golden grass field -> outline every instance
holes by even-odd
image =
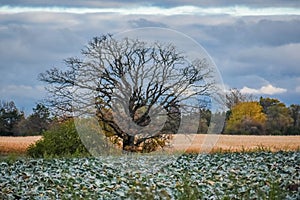
[[[189,153],[196,153],[200,152],[205,151],[205,146],[202,145],[204,141],[210,152],[222,151],[224,152],[228,151],[232,152],[237,151],[249,151],[257,149],[262,149],[274,151],[281,151],[279,150],[287,151],[292,150],[290,151],[300,150],[300,136],[262,136],[228,135],[212,135],[200,134],[198,135],[189,135],[189,137],[182,135],[175,135],[174,140],[175,140],[174,145],[176,151],[185,151]],[[0,137],[0,154],[6,154],[15,153],[19,154],[25,153],[28,146],[34,143],[42,137],[40,136],[30,136],[28,137]]]
[[[198,153],[207,149],[211,152],[221,151],[222,152],[233,152],[262,150],[279,151],[295,151],[300,150],[300,136],[261,136],[239,135],[205,135],[201,134],[199,135],[195,135],[194,139],[191,143],[185,150],[186,152],[191,153]],[[204,140],[205,142],[204,146],[202,146]]]
[[[26,137],[0,137],[0,154],[7,154],[14,153],[21,154],[25,153],[29,145],[34,143],[38,140],[41,139],[41,136],[30,136]]]

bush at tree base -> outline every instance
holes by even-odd
[[[62,122],[58,122],[54,125],[47,131],[44,132],[41,140],[34,144],[30,146],[27,151],[28,155],[32,157],[53,157],[76,156],[88,156],[89,153],[82,143],[78,134],[76,130],[74,122],[71,118],[67,120]]]

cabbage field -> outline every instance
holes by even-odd
[[[193,154],[186,154],[176,157],[170,155],[163,158],[152,156],[139,155],[131,157],[76,158],[52,159],[22,159],[14,161],[4,160],[0,161],[0,199],[300,199],[300,151],[294,152],[279,152],[275,153],[267,152],[237,153]],[[151,165],[148,164],[151,159]]]

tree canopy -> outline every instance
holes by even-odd
[[[0,134],[2,135],[11,136],[18,135],[17,125],[24,117],[24,113],[19,111],[19,109],[18,109],[13,101],[6,102],[2,101],[4,102],[0,102]]]
[[[26,117],[23,111],[20,111],[15,105],[14,101],[2,101],[0,105],[0,136],[20,136],[41,135],[42,132],[48,129],[50,125],[52,120],[50,116],[50,112],[48,108],[44,105],[42,103],[38,103],[34,109],[33,107],[33,113]]]
[[[285,134],[290,126],[291,126],[293,122],[293,118],[290,114],[290,110],[287,108],[285,104],[281,102],[277,99],[271,98],[265,98],[261,97],[260,100],[260,104],[263,108],[263,112],[267,115],[266,128],[266,132],[268,132],[271,134]]]
[[[33,113],[26,118],[24,118],[18,123],[17,128],[20,135],[38,135],[42,134],[43,131],[47,130],[50,126],[52,120],[50,117],[50,113],[49,108],[48,108],[44,105],[42,103],[38,103],[34,109],[33,107]]]
[[[67,70],[65,71],[53,68],[40,75],[40,79],[49,84],[48,90],[50,93],[49,104],[59,112],[70,113],[80,116],[89,114],[97,116],[98,121],[104,124],[114,135],[122,139],[123,149],[132,149],[148,142],[161,138],[164,134],[177,133],[182,115],[200,107],[199,104],[204,96],[208,96],[217,91],[215,83],[211,78],[213,70],[205,59],[197,59],[189,61],[182,52],[178,51],[175,46],[158,42],[150,43],[136,39],[125,38],[117,41],[110,35],[104,35],[100,37],[95,37],[82,51],[83,58],[70,58],[65,60]]]
[[[266,120],[266,116],[262,111],[262,106],[257,102],[243,102],[234,106],[231,111],[231,114],[228,121],[227,122],[226,130],[225,131],[226,133],[245,134],[262,134],[263,130],[262,129]]]

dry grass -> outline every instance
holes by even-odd
[[[199,134],[201,135],[195,135],[193,140],[188,147],[185,148],[185,152],[192,153],[207,152],[236,152],[247,151],[266,150],[275,152],[278,151],[296,151],[300,149],[300,136],[260,136],[238,135],[205,135]]]
[[[187,137],[184,135],[175,135],[174,140],[174,147],[175,151],[184,151],[188,153],[211,152],[224,152],[247,151],[259,150],[281,151],[279,150],[288,151],[294,151],[300,149],[300,136],[257,136],[223,135],[210,135],[200,134],[198,135],[190,135]],[[28,146],[34,143],[42,137],[40,136],[31,136],[29,137],[0,137],[0,154],[19,153],[25,153]]]
[[[42,137],[40,136],[30,136],[26,137],[0,137],[0,154],[4,154],[2,155],[13,153],[21,154],[25,153],[29,145],[34,143]]]

